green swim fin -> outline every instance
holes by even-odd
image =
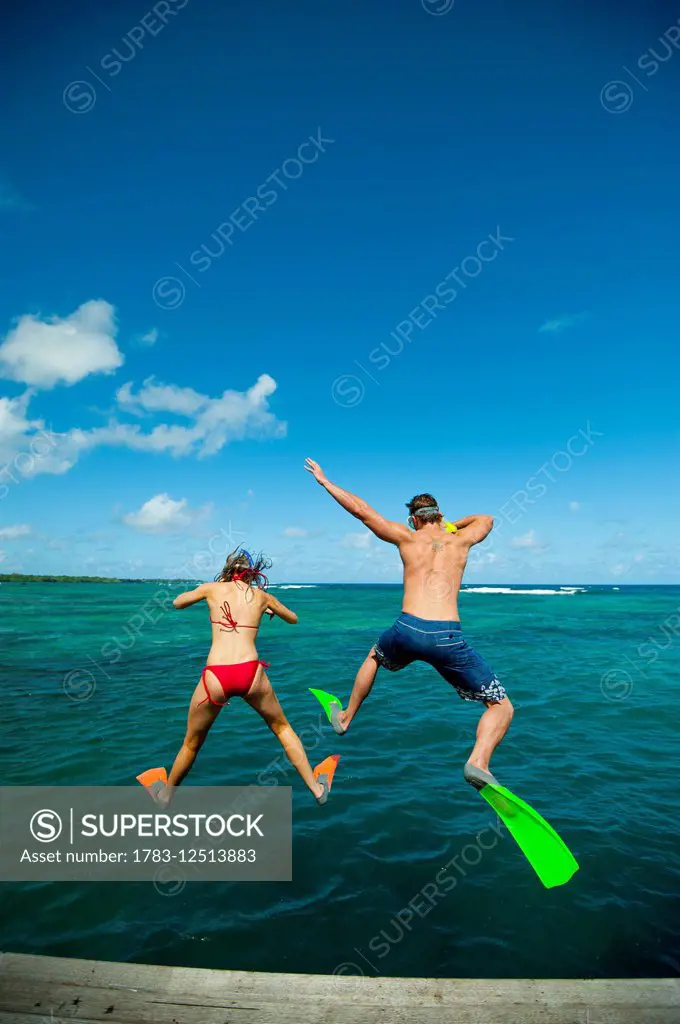
[[[337,697],[325,691],[317,689],[309,688],[309,692],[313,694],[320,702],[328,718],[329,722],[331,722],[332,706],[335,704],[342,708],[342,703]]]
[[[480,794],[500,817],[546,888],[550,888],[565,884],[579,868],[577,861],[561,838],[543,817],[525,802],[501,785],[488,783],[480,790]]]

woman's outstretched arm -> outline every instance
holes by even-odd
[[[265,610],[271,615],[275,614],[281,618],[286,622],[290,624],[297,624],[298,620],[298,616],[284,605],[275,597],[270,594],[266,594],[266,606]]]
[[[194,604],[206,598],[212,586],[210,583],[199,584],[194,590],[184,592],[176,597],[173,601],[173,606],[178,609],[182,609]]]

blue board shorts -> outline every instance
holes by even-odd
[[[422,619],[403,612],[393,625],[381,635],[375,646],[375,655],[380,665],[391,671],[398,671],[415,661],[423,661],[435,668],[440,675],[455,688],[461,699],[486,703],[498,703],[507,697],[506,692],[493,671],[480,655],[469,645],[463,636],[459,622]]]

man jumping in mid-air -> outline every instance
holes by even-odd
[[[387,520],[362,500],[330,482],[316,462],[307,458],[305,467],[339,504],[359,520],[380,539],[398,546],[404,568],[403,611],[392,627],[382,634],[358,671],[347,709],[333,708],[331,722],[338,735],[345,732],[371,689],[380,665],[391,671],[398,671],[414,661],[423,661],[433,666],[445,680],[452,684],[463,699],[483,703],[486,708],[478,724],[475,746],[464,769],[465,779],[478,789],[495,780],[488,770],[491,755],[507,731],[513,715],[513,708],[504,688],[488,665],[467,643],[462,634],[457,605],[457,599],[470,549],[487,537],[493,526],[493,518],[487,515],[473,515],[447,525],[432,494],[419,494],[408,503],[410,530],[405,525]]]

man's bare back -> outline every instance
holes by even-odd
[[[404,586],[403,611],[423,619],[440,620],[459,620],[457,600],[470,548],[462,535],[447,533],[445,528],[434,524],[407,535],[398,545],[404,568]]]

